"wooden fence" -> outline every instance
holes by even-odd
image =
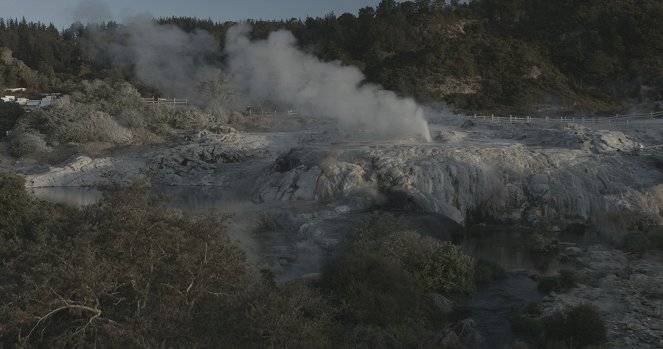
[[[142,100],[143,104],[150,105],[181,105],[188,106],[188,99],[168,98],[142,98]]]
[[[546,126],[575,123],[584,125],[590,127],[594,126],[599,127],[605,127],[611,129],[642,127],[646,128],[652,126],[663,127],[663,112],[651,112],[639,114],[617,115],[610,117],[582,116],[583,115],[571,116],[552,117],[546,116],[531,116],[497,115],[493,114],[489,115],[465,115],[457,114],[455,117],[497,123],[520,124],[534,124]]]

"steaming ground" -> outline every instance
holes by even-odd
[[[140,80],[159,89],[170,96],[186,97],[193,101],[215,109],[229,108],[268,103],[282,110],[295,108],[300,112],[333,121],[338,127],[350,132],[362,128],[372,138],[390,138],[398,136],[415,137],[430,140],[430,134],[423,110],[412,98],[401,97],[376,85],[368,83],[362,72],[356,67],[343,65],[339,62],[325,62],[299,49],[294,35],[286,30],[273,31],[265,40],[250,40],[251,27],[247,24],[235,25],[227,31],[224,51],[219,50],[219,45],[209,33],[199,30],[185,32],[173,25],[158,25],[148,18],[134,17],[117,29],[127,40],[114,41],[103,31],[93,31],[88,44],[99,60],[130,71]]]
[[[426,213],[464,224],[471,213],[481,212],[486,218],[504,220],[526,218],[533,222],[567,216],[592,218],[612,210],[628,208],[657,217],[663,203],[663,176],[658,168],[659,159],[639,153],[640,146],[656,141],[662,136],[656,128],[633,130],[629,134],[613,131],[599,131],[571,125],[542,128],[519,125],[478,124],[471,127],[460,127],[463,120],[438,118],[432,121],[432,143],[416,136],[371,140],[363,134],[348,133],[327,120],[299,117],[275,121],[282,129],[277,132],[223,129],[222,133],[202,130],[162,147],[128,149],[95,158],[81,156],[56,166],[5,164],[26,174],[29,188],[93,186],[100,182],[127,183],[149,173],[154,186],[212,188],[215,194],[200,198],[205,189],[197,191],[200,203],[190,196],[179,206],[204,211],[211,207],[218,211],[235,214],[232,224],[246,245],[256,247],[252,240],[256,232],[261,232],[259,239],[266,251],[256,251],[258,255],[267,257],[269,263],[292,276],[302,275],[293,270],[295,264],[311,267],[301,273],[315,272],[319,265],[307,259],[324,255],[339,243],[339,232],[330,221],[347,215],[369,211],[377,207]]]

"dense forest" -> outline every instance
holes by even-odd
[[[663,99],[663,28],[660,24],[663,17],[663,3],[655,0],[562,1],[526,0],[476,0],[462,5],[458,1],[430,0],[405,1],[383,0],[376,8],[364,7],[356,14],[329,14],[323,17],[274,21],[252,21],[254,37],[263,37],[273,30],[284,28],[293,32],[302,47],[325,60],[339,60],[359,67],[369,80],[425,103],[446,102],[464,110],[531,109],[545,105],[601,111],[620,109],[629,104]],[[63,30],[44,24],[15,19],[0,20],[0,46],[10,49],[13,56],[39,75],[28,74],[12,61],[5,49],[0,62],[0,85],[44,88],[76,80],[95,78],[132,79],[127,73],[114,69],[87,48],[86,39],[90,30],[100,30],[112,36],[120,25],[114,22],[90,25],[74,24]],[[159,23],[176,25],[187,31],[202,29],[210,32],[222,46],[226,30],[234,23],[220,23],[202,19],[176,17],[158,19]]]

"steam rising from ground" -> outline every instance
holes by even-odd
[[[92,25],[91,39],[86,43],[99,60],[107,60],[113,65],[133,72],[140,81],[156,87],[171,97],[187,98],[200,102],[209,102],[200,96],[200,87],[201,83],[219,78],[222,74],[220,63],[216,58],[220,57],[219,44],[212,35],[205,31],[198,30],[188,33],[173,25],[158,25],[150,17],[138,16],[128,20],[114,32],[97,31]]]
[[[102,31],[92,35],[91,48],[114,65],[129,69],[142,81],[158,88],[172,97],[186,97],[194,101],[210,103],[219,101],[205,99],[200,90],[209,81],[224,81],[224,75],[231,75],[234,87],[241,92],[244,99],[252,103],[270,102],[285,107],[291,107],[308,114],[334,119],[346,130],[379,138],[403,136],[415,136],[430,140],[430,135],[422,108],[412,98],[402,98],[373,84],[363,84],[365,77],[358,68],[324,62],[297,49],[295,37],[287,31],[272,32],[266,40],[251,41],[249,37],[250,27],[246,25],[236,25],[228,31],[226,38],[227,67],[223,70],[218,59],[220,55],[218,42],[208,33],[203,31],[185,32],[173,25],[159,25],[150,19],[142,17],[132,19],[118,29],[120,39]],[[215,88],[214,98],[219,100],[219,88]]]
[[[229,56],[229,68],[235,83],[242,91],[257,100],[267,100],[282,104],[289,104],[307,113],[336,119],[344,126],[359,130],[364,130],[375,136],[385,137],[402,136],[420,136],[430,141],[430,133],[421,107],[412,99],[399,97],[393,92],[384,90],[373,84],[362,84],[365,78],[359,69],[355,67],[343,66],[339,63],[326,63],[297,49],[295,37],[288,31],[281,30],[271,33],[266,40],[250,41],[249,36],[250,27],[246,25],[236,25],[229,30],[226,37],[226,51]]]

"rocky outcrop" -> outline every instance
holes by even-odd
[[[177,143],[165,148],[144,153],[130,154],[120,157],[91,158],[87,156],[78,156],[60,166],[48,167],[40,166],[26,170],[26,187],[62,187],[73,186],[77,187],[92,186],[102,183],[125,185],[142,176],[149,175],[151,179],[162,185],[222,185],[225,174],[221,168],[223,164],[238,163],[249,159],[264,157],[269,153],[265,148],[265,137],[230,131],[220,133],[211,133],[204,131],[188,136],[185,141]]]
[[[593,131],[583,127],[571,125],[562,128],[537,130],[526,128],[499,130],[498,137],[480,138],[460,130],[453,131],[453,142],[446,136],[438,144],[380,144],[367,147],[348,146],[325,153],[318,148],[302,149],[287,154],[278,161],[294,166],[272,171],[255,193],[257,201],[314,199],[322,202],[344,201],[360,208],[378,204],[383,204],[409,210],[443,214],[462,224],[472,214],[505,220],[516,219],[534,214],[542,216],[531,221],[570,216],[585,218],[592,218],[611,210],[633,209],[657,214],[663,204],[661,185],[663,176],[651,161],[637,155],[640,144],[621,132]]]
[[[629,210],[645,212],[657,216],[663,208],[663,177],[655,162],[639,153],[640,143],[622,132],[597,131],[576,125],[533,127],[525,124],[504,126],[477,122],[474,127],[438,127],[436,142],[424,143],[409,139],[375,142],[348,141],[336,143],[329,142],[330,134],[325,132],[246,134],[230,129],[212,133],[204,131],[164,148],[143,153],[104,158],[79,157],[61,166],[28,170],[27,185],[31,187],[56,186],[88,186],[103,182],[123,184],[147,174],[160,185],[248,186],[254,202],[305,201],[344,205],[352,209],[362,209],[380,205],[412,211],[440,214],[462,224],[469,218],[491,218],[506,221],[523,220],[533,224],[567,217],[592,218],[613,210]]]
[[[621,251],[599,246],[595,246],[581,252],[576,251],[573,260],[581,265],[581,274],[585,275],[584,279],[593,285],[581,285],[562,294],[552,293],[544,298],[544,314],[551,314],[556,311],[563,311],[569,307],[584,303],[589,303],[597,307],[606,321],[610,348],[659,348],[663,346],[663,257],[660,253],[648,255],[643,258],[631,259]]]

